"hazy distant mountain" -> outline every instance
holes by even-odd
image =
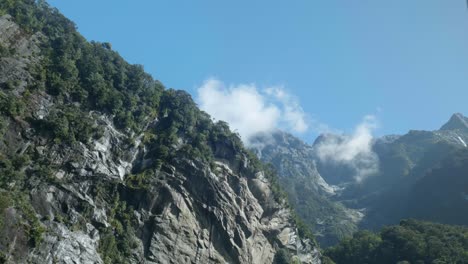
[[[374,146],[374,151],[379,156],[380,168],[379,173],[361,184],[352,184],[343,194],[343,199],[350,199],[348,206],[367,207],[365,220],[360,224],[365,227],[378,227],[384,224],[392,224],[397,222],[402,218],[413,216],[418,216],[408,207],[411,203],[415,208],[413,193],[415,189],[424,189],[423,184],[430,176],[434,169],[446,166],[451,166],[447,160],[454,159],[467,148],[468,136],[468,130],[465,123],[466,118],[460,114],[454,114],[450,119],[441,129],[433,131],[411,131],[405,135],[388,140],[377,139]],[[446,219],[437,216],[443,213],[431,204],[419,204],[432,212],[433,217],[423,219]],[[441,185],[439,192],[448,194],[453,191],[446,185]],[[456,180],[448,168],[445,172],[448,181]],[[428,189],[423,192],[431,192],[434,190]],[[441,221],[446,224],[454,221]],[[458,200],[463,200],[461,193]],[[468,171],[463,172],[468,176]]]
[[[329,162],[318,157],[317,146],[329,141],[338,142],[343,140],[342,136],[330,134],[319,136],[312,146],[305,143],[291,135],[278,131],[270,135],[260,135],[255,139],[253,148],[261,159],[272,164],[279,172],[280,182],[288,193],[292,204],[296,207],[297,211],[313,228],[319,242],[323,245],[328,245],[355,231],[357,227],[364,228],[378,228],[386,224],[397,224],[402,218],[413,217],[447,223],[468,224],[468,188],[464,179],[468,179],[468,166],[463,163],[467,155],[468,129],[468,118],[458,113],[452,116],[449,121],[438,130],[432,131],[422,131],[412,130],[404,135],[392,135],[374,139],[372,146],[372,150],[378,158],[378,170],[358,183],[353,176],[353,168],[343,163]]]
[[[259,135],[252,140],[253,147],[252,150],[265,162],[270,163],[277,169],[279,176],[279,181],[284,189],[288,194],[291,203],[295,208],[297,213],[312,227],[317,240],[323,245],[330,245],[336,243],[342,238],[350,235],[357,230],[357,225],[363,215],[357,210],[349,209],[345,207],[339,202],[334,201],[333,197],[338,195],[341,191],[340,187],[328,184],[322,177],[317,168],[317,158],[314,148],[295,137],[287,133],[281,131],[277,131],[271,134],[265,134]]]
[[[461,113],[455,113],[457,114],[453,114],[449,121],[440,128],[440,130],[457,130],[468,131],[468,118],[463,116]]]
[[[411,186],[406,200],[407,206],[407,210],[404,216],[450,224],[468,225],[468,150],[460,150],[449,156],[425,173],[424,177],[419,179]]]

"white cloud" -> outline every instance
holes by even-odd
[[[239,133],[246,144],[249,144],[249,138],[254,135],[261,132],[269,132],[277,128],[296,133],[305,133],[309,128],[306,116],[296,98],[288,93],[283,87],[274,87],[263,89],[259,89],[255,84],[243,84],[227,86],[222,82],[212,78],[205,81],[202,86],[198,88],[197,100],[201,109],[205,111],[218,120],[222,120],[228,122],[232,128]]]
[[[325,137],[323,141],[319,142],[316,147],[316,151],[320,160],[323,161],[334,162],[348,165],[356,171],[355,178],[358,182],[379,171],[379,161],[377,155],[372,150],[373,138],[372,133],[377,127],[377,121],[375,117],[370,115],[365,117],[361,123],[356,128],[352,135],[333,136]]]
[[[267,133],[279,129],[294,133],[302,133],[312,130],[317,133],[339,133],[339,131],[331,128],[327,125],[307,116],[300,105],[298,99],[287,91],[284,87],[278,86],[262,89],[253,84],[242,84],[226,86],[222,81],[212,78],[207,80],[198,88],[197,100],[200,108],[208,113],[217,120],[222,120],[228,122],[231,128],[240,134],[244,142],[252,147],[250,140],[253,136],[259,133]],[[357,126],[351,135],[337,135],[327,136],[319,143],[315,147],[318,158],[324,162],[332,162],[348,166],[355,171],[355,179],[359,182],[369,176],[378,172],[379,164],[377,155],[372,151],[373,137],[372,133],[377,127],[377,121],[374,115],[364,116],[363,121]]]
[[[284,121],[288,124],[293,131],[300,133],[306,132],[309,127],[306,121],[305,114],[297,99],[293,96],[285,91],[283,87],[273,87],[265,89],[265,93],[270,96],[271,96],[280,102],[282,106],[283,110],[283,117]]]

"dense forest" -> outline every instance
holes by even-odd
[[[402,220],[400,225],[384,227],[378,234],[367,231],[360,231],[354,234],[352,238],[345,239],[336,246],[328,249],[325,252],[326,259],[324,263],[339,263],[354,264],[377,263],[387,264],[401,263],[435,263],[439,264],[446,263],[468,263],[468,228],[459,226],[454,226],[438,224],[413,220]]]

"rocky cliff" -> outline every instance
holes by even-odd
[[[140,66],[128,64],[105,43],[89,43],[77,33],[73,24],[43,1],[6,1],[0,4],[0,135],[0,258],[6,263],[272,263],[280,249],[302,263],[320,263],[320,254],[312,238],[304,236],[280,191],[272,183],[275,179],[254,156],[245,150],[240,140],[223,122],[213,123],[208,115],[200,111],[186,92],[168,90],[144,72]]]

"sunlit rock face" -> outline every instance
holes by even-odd
[[[117,127],[115,120],[133,120],[141,111],[130,117],[122,114],[122,119],[115,118],[120,112],[110,112],[77,100],[75,96],[89,96],[72,94],[77,85],[84,85],[86,78],[66,87],[55,84],[55,74],[49,80],[43,76],[54,70],[57,76],[68,74],[73,78],[80,78],[88,69],[76,68],[86,47],[92,51],[93,61],[112,54],[117,62],[110,68],[125,65],[122,75],[100,69],[99,75],[88,73],[100,80],[125,83],[118,89],[128,89],[124,75],[131,70],[137,71],[141,87],[153,85],[157,88],[161,84],[128,65],[106,45],[89,44],[72,29],[34,31],[34,25],[27,30],[12,16],[7,14],[0,17],[0,102],[12,109],[0,109],[0,169],[14,176],[7,182],[2,178],[0,209],[0,260],[10,263],[272,263],[279,249],[289,250],[293,258],[304,263],[320,263],[320,253],[315,242],[300,236],[295,219],[285,200],[279,198],[272,189],[271,180],[243,147],[238,138],[222,125],[215,129],[210,117],[200,111],[185,92],[161,89],[153,98],[158,104],[147,103],[148,116],[140,116],[137,124]],[[50,61],[51,45],[57,50],[72,40],[64,38],[66,30],[71,30],[76,46],[74,53],[64,49],[62,55],[54,58],[68,63]],[[43,3],[27,2],[26,7],[57,20],[65,19],[52,10],[42,13]],[[108,99],[128,103],[127,108],[136,108],[142,103],[144,95],[136,94],[129,103],[123,96]],[[20,111],[4,102],[5,97],[22,103]],[[79,131],[90,135],[75,134],[68,138],[72,131],[86,121]],[[109,88],[110,83],[101,82],[112,93],[118,94],[117,88]],[[59,91],[48,91],[52,82]],[[86,87],[91,94],[96,87]],[[49,66],[55,63],[61,66],[56,68]],[[212,127],[202,131],[200,127]]]

